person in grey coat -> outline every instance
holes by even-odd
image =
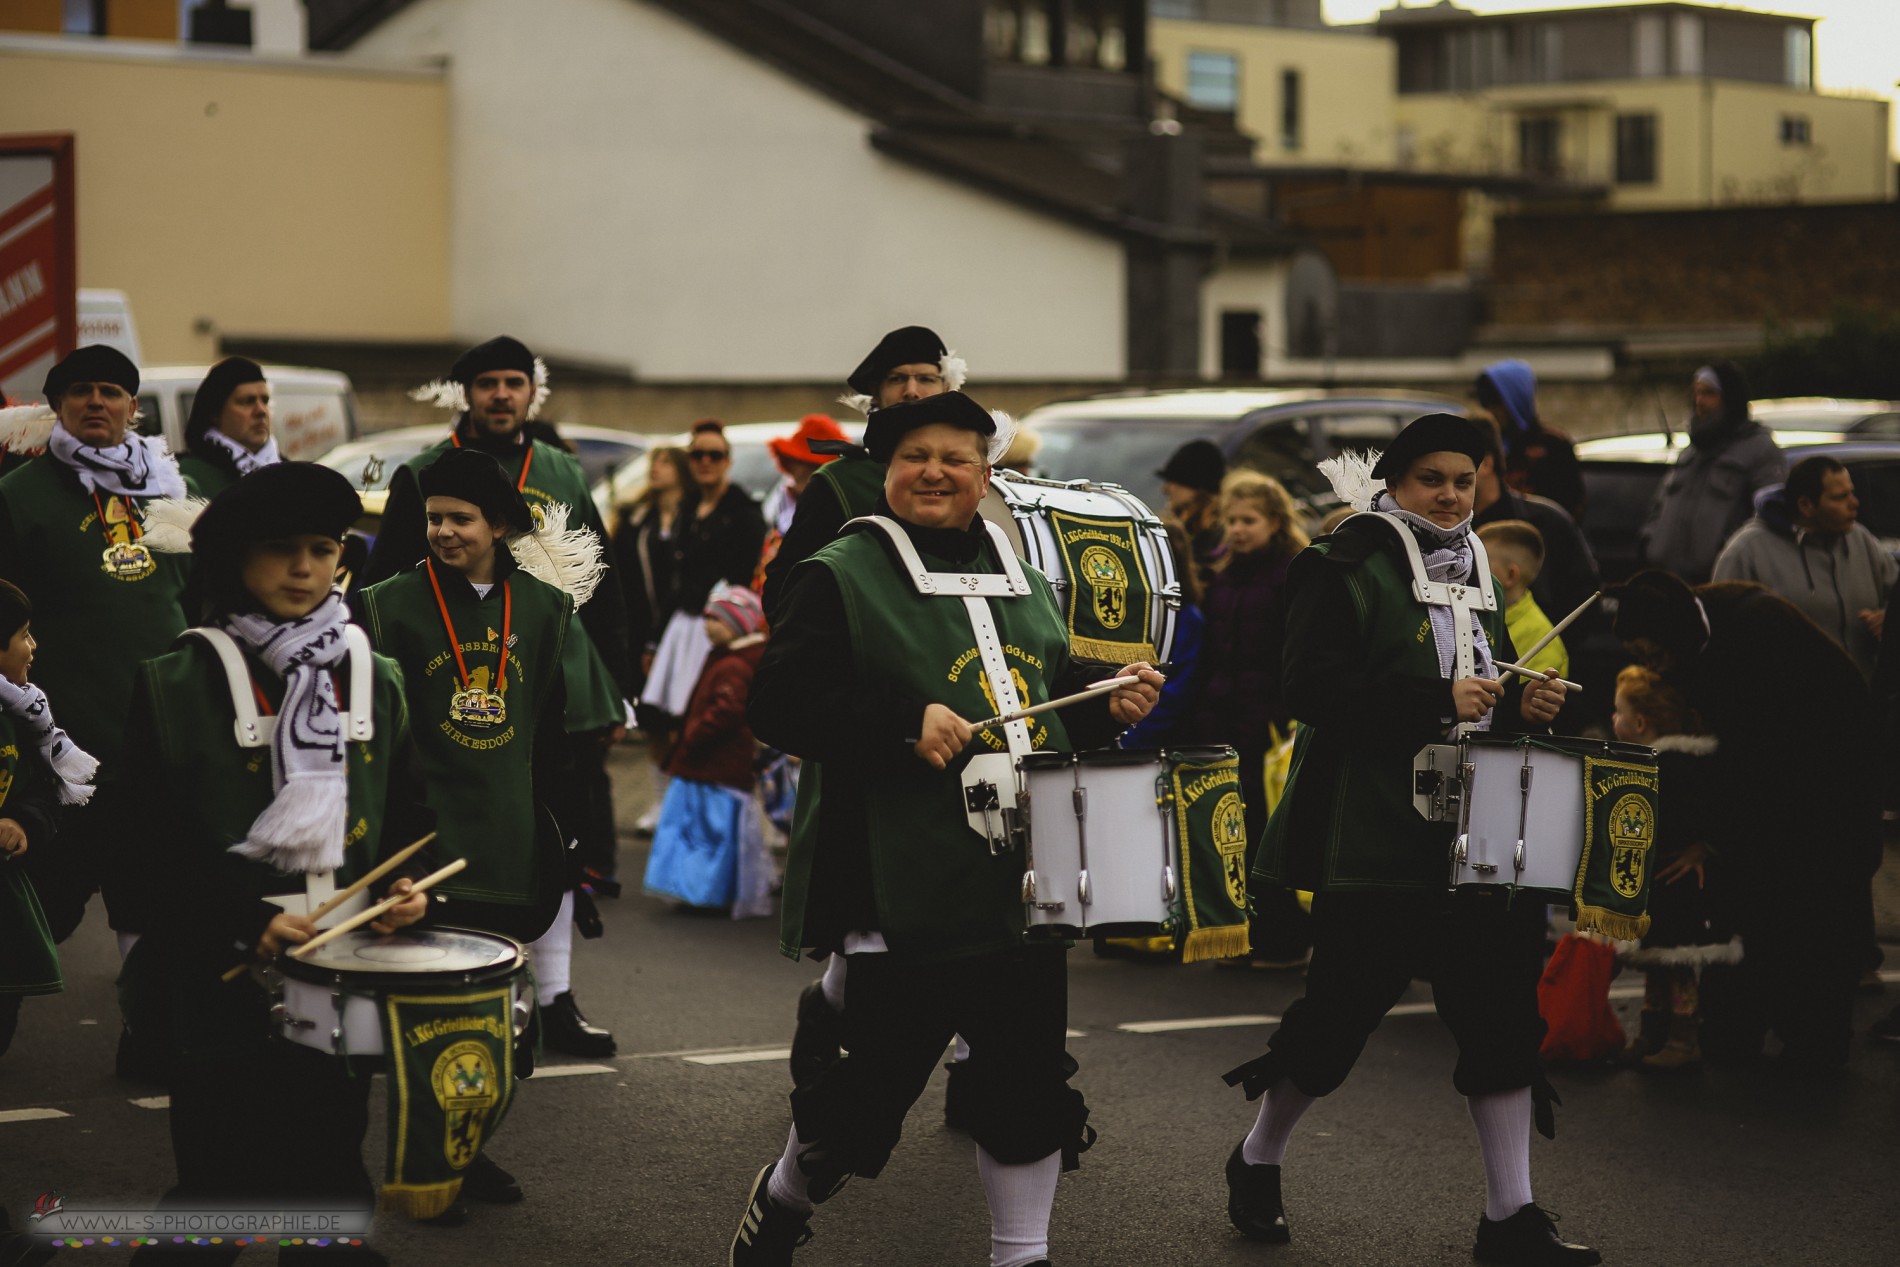
[[[1851,473],[1835,458],[1817,454],[1795,465],[1784,486],[1766,488],[1756,496],[1756,515],[1727,542],[1714,566],[1713,579],[1756,581],[1794,604],[1847,650],[1864,675],[1871,681],[1879,653],[1886,606],[1900,566],[1869,529],[1858,522],[1858,504]]]
[[[1708,582],[1714,562],[1723,545],[1753,514],[1753,498],[1757,490],[1785,479],[1787,463],[1768,429],[1749,417],[1747,385],[1739,368],[1726,361],[1697,369],[1692,387],[1694,415],[1689,426],[1689,443],[1658,490],[1641,533],[1644,559],[1650,566],[1670,571],[1692,585]]]

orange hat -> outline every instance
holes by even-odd
[[[810,446],[812,439],[849,442],[849,437],[831,417],[821,414],[810,414],[802,418],[797,429],[791,436],[771,439],[767,444],[781,468],[789,461],[796,461],[812,465],[823,465],[833,460],[838,454],[814,452]]]

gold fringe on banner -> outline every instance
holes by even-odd
[[[1187,935],[1182,957],[1182,963],[1192,963],[1206,959],[1225,959],[1250,954],[1249,928],[1246,922],[1234,925],[1196,929]]]
[[[433,1218],[447,1212],[459,1196],[462,1180],[458,1177],[444,1183],[434,1184],[383,1184],[378,1203],[379,1211],[401,1215],[417,1220]]]
[[[1647,913],[1639,916],[1631,916],[1599,907],[1579,904],[1577,908],[1576,928],[1578,932],[1594,932],[1622,941],[1636,941],[1645,936],[1650,928],[1651,918]]]
[[[1116,643],[1078,636],[1071,631],[1070,652],[1072,657],[1105,663],[1126,665],[1144,661],[1152,662],[1156,656],[1153,643]]]

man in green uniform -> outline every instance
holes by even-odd
[[[125,355],[105,345],[87,345],[56,365],[45,380],[43,409],[7,412],[21,420],[3,440],[9,448],[45,448],[47,453],[0,478],[0,574],[20,587],[33,602],[39,644],[35,673],[74,740],[111,770],[126,750],[123,726],[138,663],[163,652],[187,624],[181,601],[188,565],[182,557],[155,554],[142,540],[147,505],[154,499],[184,497],[189,486],[163,445],[132,430],[140,375]],[[62,942],[77,927],[91,894],[105,881],[108,916],[126,946],[139,929],[135,895],[113,881],[118,868],[105,856],[110,842],[91,808],[67,814],[58,848],[35,852],[29,863],[55,939]]]
[[[193,398],[185,433],[186,452],[178,458],[180,468],[201,496],[213,498],[244,475],[282,460],[272,432],[271,392],[262,367],[245,357],[228,357],[212,367],[202,381]]]
[[[420,390],[418,395],[460,410],[451,435],[406,463],[391,477],[386,508],[364,580],[372,585],[414,565],[429,553],[419,486],[420,473],[447,452],[464,448],[494,457],[538,521],[552,504],[567,507],[569,528],[585,528],[599,540],[606,566],[612,566],[610,543],[579,463],[565,450],[525,433],[548,395],[545,365],[520,341],[501,335],[466,351],[452,366],[448,379]],[[582,605],[566,636],[563,664],[566,699],[563,722],[570,744],[575,787],[592,812],[571,815],[570,832],[578,837],[611,832],[611,792],[604,766],[608,745],[625,735],[627,701],[635,693],[622,588],[610,578]],[[565,1053],[595,1060],[614,1054],[613,1034],[589,1023],[574,1000],[562,955],[552,964],[545,954],[537,975],[546,1044]],[[597,937],[601,927],[576,854],[569,911],[577,910],[584,935]],[[611,841],[588,840],[595,856],[611,852]]]
[[[877,1176],[897,1140],[903,1119],[954,1033],[969,1040],[970,1128],[992,1213],[992,1263],[1009,1267],[1044,1261],[1057,1173],[1089,1142],[1085,1108],[1066,1051],[1066,967],[1061,943],[1025,942],[1021,850],[996,850],[967,820],[961,778],[972,756],[1103,741],[1151,709],[1161,678],[1145,663],[1126,667],[1129,684],[1103,701],[975,732],[967,721],[1058,696],[1075,683],[1062,616],[1045,577],[1017,563],[1006,542],[976,514],[988,483],[995,419],[960,391],[877,410],[866,432],[866,449],[887,468],[877,523],[848,531],[791,573],[780,620],[756,677],[747,715],[758,737],[807,761],[785,886],[781,951],[823,948],[850,959],[841,1015],[847,1054],[792,1093],[794,1124],[782,1156],[758,1172],[729,1255],[732,1264],[784,1264],[808,1234],[809,1213],[850,1175]],[[935,574],[933,593],[917,588],[916,568]]]

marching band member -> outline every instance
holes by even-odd
[[[1022,595],[972,600],[918,592],[901,551],[914,550],[926,569],[965,574],[1007,574],[1016,562],[976,513],[988,484],[996,419],[959,391],[876,410],[866,431],[866,450],[886,467],[879,525],[853,527],[786,577],[779,622],[756,676],[748,717],[761,740],[808,760],[800,792],[810,802],[793,837],[785,887],[781,949],[790,956],[817,946],[848,956],[842,1024],[847,1054],[792,1092],[794,1125],[781,1156],[758,1171],[729,1254],[732,1264],[783,1264],[808,1236],[811,1211],[852,1175],[877,1176],[897,1141],[903,1120],[953,1033],[967,1037],[970,1125],[992,1217],[992,1262],[1003,1267],[1046,1261],[1049,1219],[1059,1170],[1088,1144],[1087,1113],[1065,1050],[1066,982],[1063,946],[1024,941],[1023,858],[1013,849],[998,853],[968,825],[959,779],[973,752],[1068,746],[1070,738],[1101,740],[1149,712],[1162,678],[1144,663],[1122,670],[1131,681],[1102,702],[974,733],[966,719],[1054,697],[1069,678],[1068,634],[1047,580],[1027,567]]]
[[[446,853],[467,859],[467,869],[440,885],[442,921],[527,941],[540,998],[554,987],[569,998],[573,888],[562,831],[548,805],[573,803],[563,723],[563,649],[574,607],[601,578],[598,551],[591,533],[563,530],[564,517],[551,511],[538,523],[518,488],[492,456],[471,448],[454,448],[421,470],[418,490],[427,524],[430,556],[406,572],[360,591],[355,600],[374,645],[401,665],[410,712],[416,718],[423,784]],[[468,1168],[461,1192],[476,1200],[507,1204],[523,1199],[515,1180],[483,1153]]]
[[[271,394],[262,367],[245,357],[227,357],[209,370],[195,393],[185,431],[186,452],[178,458],[180,469],[204,497],[213,498],[244,475],[282,460],[272,430]]]
[[[1306,1108],[1341,1084],[1373,1030],[1417,974],[1430,976],[1437,1008],[1460,1047],[1453,1083],[1468,1100],[1486,1170],[1487,1198],[1473,1253],[1479,1262],[1527,1267],[1581,1267],[1601,1261],[1595,1250],[1561,1242],[1548,1215],[1532,1202],[1528,1151],[1535,1099],[1546,1093],[1537,1055],[1545,1027],[1536,1007],[1545,907],[1495,886],[1446,890],[1447,825],[1424,820],[1412,801],[1412,756],[1425,744],[1442,741],[1450,724],[1542,729],[1555,717],[1565,692],[1550,674],[1527,689],[1495,680],[1494,663],[1515,659],[1499,604],[1470,630],[1473,672],[1457,673],[1459,608],[1418,602],[1402,531],[1411,534],[1430,579],[1477,586],[1470,532],[1476,469],[1486,450],[1472,422],[1440,413],[1414,420],[1370,470],[1387,487],[1371,505],[1400,523],[1359,515],[1299,555],[1291,567],[1284,672],[1287,705],[1300,726],[1289,783],[1262,841],[1255,873],[1276,884],[1315,891],[1306,996],[1289,1007],[1266,1055],[1225,1075],[1262,1103],[1256,1124],[1227,1161],[1230,1219],[1245,1236],[1271,1243],[1290,1239],[1280,1191],[1280,1168],[1291,1132]],[[1547,1105],[1536,1104],[1540,1128],[1550,1133]]]
[[[579,462],[562,448],[528,434],[549,394],[546,365],[517,339],[501,335],[464,352],[446,378],[417,389],[411,396],[459,411],[451,435],[406,463],[391,476],[386,511],[363,581],[371,585],[412,567],[430,554],[419,475],[445,453],[465,449],[488,454],[499,463],[537,521],[552,504],[566,507],[569,527],[591,533],[602,545],[602,570],[610,568],[607,535]],[[593,813],[571,815],[570,833],[589,841],[596,855],[611,854],[611,847],[597,838],[611,830],[611,788],[604,768],[608,747],[626,733],[627,701],[635,694],[624,595],[618,583],[598,586],[579,608],[565,638],[562,666],[566,690],[563,714],[576,793],[585,799]],[[547,972],[538,985],[544,1041],[558,1051],[594,1060],[615,1054],[613,1034],[586,1021],[561,973]],[[577,868],[574,889],[564,902],[561,920],[581,923],[585,936],[599,936],[600,921]],[[554,967],[545,955],[536,972]]]
[[[156,508],[149,519],[156,548],[193,553],[203,627],[139,668],[125,729],[127,750],[136,753],[104,795],[115,830],[139,843],[126,854],[132,881],[145,891],[144,932],[127,959],[120,987],[140,1031],[163,1033],[170,1066],[170,1123],[177,1179],[166,1203],[187,1208],[229,1208],[253,1202],[314,1202],[369,1211],[376,1193],[361,1160],[371,1079],[334,1055],[274,1038],[268,993],[251,975],[221,981],[235,954],[263,959],[314,935],[304,904],[304,873],[330,872],[339,887],[429,828],[399,672],[390,660],[350,646],[349,612],[334,582],[361,502],[345,477],[315,463],[281,463],[238,479],[185,530]],[[274,729],[254,747],[240,746],[234,725],[240,701],[275,719]],[[369,738],[340,716],[365,673],[373,675]],[[369,926],[387,933],[424,917],[428,897],[416,892]],[[423,868],[412,858],[385,892],[404,895]],[[348,1263],[384,1261],[366,1248],[325,1251]],[[239,1250],[188,1248],[194,1261],[231,1261]],[[134,1259],[164,1259],[171,1247],[147,1246]]]

